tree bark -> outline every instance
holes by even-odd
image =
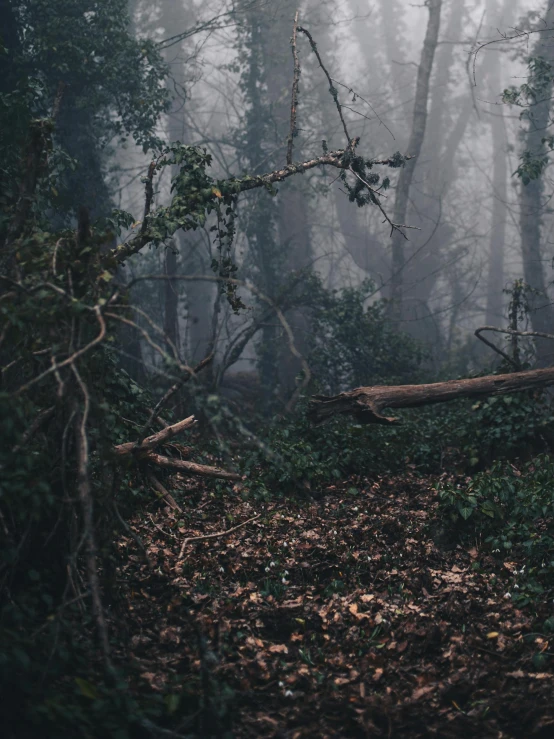
[[[422,148],[426,129],[430,81],[434,58],[439,34],[442,0],[429,0],[429,19],[418,72],[415,96],[415,101],[412,127],[407,152],[417,160]],[[405,263],[404,242],[404,235],[396,231],[392,238],[392,268],[391,287],[392,307],[393,315],[401,320],[403,314],[402,303],[403,273]],[[410,195],[410,190],[414,172],[414,164],[410,163],[401,170],[397,186],[393,222],[399,224],[405,223]]]
[[[451,401],[455,399],[506,394],[529,390],[554,384],[554,368],[549,368],[499,375],[490,375],[482,377],[418,385],[384,386],[362,387],[334,396],[315,395],[310,401],[309,416],[316,426],[335,416],[350,413],[361,423],[393,424],[400,423],[399,419],[382,415],[381,411],[386,408],[409,408]]]
[[[505,120],[502,106],[496,106],[492,113],[491,126],[493,159],[493,198],[490,239],[489,243],[486,318],[486,324],[497,324],[503,317],[504,258],[507,218],[507,193],[508,172],[507,151],[508,143]],[[498,0],[488,0],[487,5],[488,22],[494,28],[506,27],[515,13],[514,0],[505,0],[501,8]],[[488,87],[490,101],[496,100],[503,89],[503,83],[499,53],[491,53],[488,72]]]
[[[551,332],[554,325],[554,312],[547,296],[546,283],[543,263],[546,259],[541,247],[541,227],[544,208],[546,204],[544,198],[544,178],[540,176],[521,186],[521,203],[520,226],[524,279],[532,291],[528,296],[531,322],[533,329],[540,332]],[[541,87],[540,99],[529,111],[529,122],[524,148],[537,158],[546,157],[547,150],[543,139],[547,134],[547,129],[550,124],[550,111],[554,79]],[[534,49],[533,56],[542,58],[554,66],[554,46],[551,39],[539,39]],[[551,363],[553,346],[538,338],[535,343],[538,364],[543,366]],[[554,5],[549,1],[544,21],[547,28],[554,26]]]

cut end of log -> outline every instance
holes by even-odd
[[[316,426],[321,425],[334,416],[344,414],[352,414],[358,422],[364,424],[397,425],[401,424],[401,419],[382,415],[376,406],[361,395],[355,396],[356,390],[349,393],[342,393],[336,396],[315,395],[311,398],[308,408],[308,419]]]

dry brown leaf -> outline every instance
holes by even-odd
[[[288,654],[288,648],[286,645],[282,644],[274,644],[269,647],[269,652],[272,653]]]

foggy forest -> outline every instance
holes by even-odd
[[[5,739],[119,739],[518,738],[554,736],[554,229],[554,0],[0,0],[0,729]]]

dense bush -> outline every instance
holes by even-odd
[[[514,593],[514,597],[527,600],[529,591],[542,592],[541,582],[552,581],[554,574],[554,459],[547,455],[541,455],[523,465],[515,466],[507,462],[497,461],[488,470],[478,473],[472,478],[459,482],[449,480],[438,485],[440,504],[440,513],[461,539],[483,541],[491,552],[502,558],[509,556],[524,564],[519,579],[527,585],[523,593]],[[522,590],[518,583],[517,590]]]

